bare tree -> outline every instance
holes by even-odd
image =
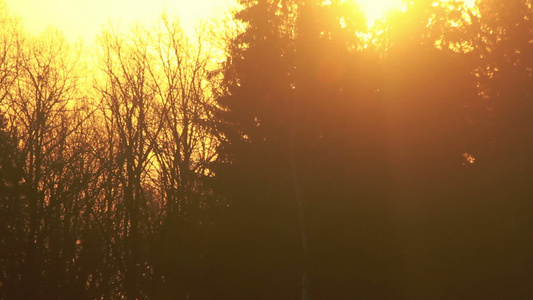
[[[18,19],[9,12],[4,1],[0,1],[0,82],[0,104],[4,101],[18,74],[20,59],[19,60],[20,48],[23,40]]]
[[[215,159],[217,142],[209,125],[213,116],[214,101],[210,83],[212,56],[205,33],[199,34],[196,43],[192,43],[187,39],[176,21],[173,22],[163,18],[161,31],[154,43],[157,58],[152,69],[156,93],[161,102],[161,115],[164,121],[164,128],[156,137],[156,145],[155,152],[159,169],[159,181],[164,192],[167,213],[183,216],[204,205],[199,198],[201,193],[198,179],[203,176],[209,176],[210,171],[207,165]]]
[[[163,15],[152,41],[152,47],[155,58],[151,68],[156,96],[159,102],[159,115],[163,121],[161,130],[154,138],[155,169],[157,170],[157,182],[164,205],[162,225],[158,235],[160,243],[164,246],[156,250],[168,261],[159,264],[161,275],[172,280],[167,272],[172,268],[179,270],[188,281],[196,280],[189,271],[190,263],[196,266],[203,265],[205,251],[203,237],[211,222],[204,212],[216,206],[216,199],[205,185],[205,180],[213,175],[209,167],[216,157],[217,137],[213,134],[214,92],[212,84],[217,73],[215,60],[216,50],[206,28],[197,32],[196,40],[191,41],[183,32],[177,20],[172,20]],[[183,286],[184,294],[191,293],[188,282],[182,281],[176,284]]]
[[[14,212],[19,220],[19,232],[24,244],[17,260],[22,265],[16,269],[21,271],[18,288],[24,297],[55,297],[64,292],[61,281],[65,281],[70,264],[75,257],[76,247],[76,227],[71,225],[76,221],[77,205],[73,198],[83,187],[78,183],[80,174],[73,164],[77,161],[83,160],[78,152],[69,144],[83,121],[82,110],[74,110],[76,101],[80,96],[79,75],[77,65],[82,49],[72,48],[60,33],[50,30],[35,38],[28,38],[23,44],[19,43],[18,52],[17,75],[12,85],[4,94],[5,110],[8,117],[7,127],[11,135],[17,139],[18,163],[22,166],[21,193],[17,203],[18,211]]]
[[[142,290],[139,286],[141,277],[146,277],[150,269],[141,248],[143,238],[150,229],[150,221],[147,212],[149,206],[146,200],[145,187],[149,182],[149,176],[154,144],[152,139],[161,131],[162,119],[156,115],[158,106],[153,88],[153,79],[150,74],[151,57],[148,47],[148,32],[137,26],[126,36],[112,30],[105,31],[100,37],[100,68],[102,72],[102,79],[98,84],[98,90],[102,99],[102,114],[105,119],[110,151],[116,161],[114,175],[119,185],[119,198],[115,199],[114,208],[120,216],[121,232],[119,237],[123,239],[124,287],[126,296],[132,298],[140,298]]]

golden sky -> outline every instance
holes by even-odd
[[[188,34],[192,34],[195,26],[199,20],[211,17],[214,13],[219,13],[234,5],[237,0],[5,0],[9,9],[21,18],[26,29],[32,34],[38,34],[46,28],[51,26],[60,29],[71,42],[81,37],[85,42],[92,42],[103,27],[111,20],[114,24],[118,23],[121,28],[127,28],[135,22],[140,22],[144,24],[151,24],[160,17],[162,12],[166,11],[169,16],[177,15],[181,21],[181,25]],[[354,0],[359,4],[368,17],[370,25],[386,11],[398,4],[399,0]],[[475,0],[465,0],[472,4]]]
[[[37,34],[48,27],[52,26],[61,30],[70,41],[75,40],[79,37],[88,42],[92,42],[101,29],[108,21],[119,22],[121,27],[127,27],[137,21],[146,24],[150,24],[160,17],[161,13],[165,10],[169,16],[178,15],[186,32],[192,33],[198,20],[210,17],[213,11],[220,11],[235,3],[235,0],[5,0],[9,9],[21,18],[25,28],[32,34]]]

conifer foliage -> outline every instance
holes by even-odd
[[[186,36],[175,19],[165,16],[153,27],[138,25],[126,31],[110,26],[100,32],[96,49],[89,50],[68,42],[59,31],[49,30],[31,37],[1,1],[0,10],[0,299],[434,299],[493,298],[526,299],[531,295],[533,236],[532,168],[533,4],[528,0],[479,0],[473,8],[460,1],[406,1],[368,28],[363,11],[351,0],[241,0],[229,20],[207,28],[193,40]]]

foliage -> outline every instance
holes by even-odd
[[[111,26],[103,29],[94,52],[67,42],[61,33],[49,29],[36,37],[26,34],[1,1],[0,5],[0,299],[329,299],[526,298],[531,295],[532,207],[531,197],[532,161],[532,3],[528,0],[481,0],[472,8],[459,1],[408,1],[368,29],[363,14],[352,0],[241,0],[231,19],[213,24],[191,41],[183,32],[177,20],[165,16],[153,27],[136,26],[127,31]]]

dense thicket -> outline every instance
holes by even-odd
[[[459,1],[405,0],[404,6],[368,29],[363,14],[352,1],[284,0],[243,0],[227,26],[217,25],[191,43],[174,20],[165,17],[154,27],[136,26],[126,33],[113,28],[103,30],[92,54],[65,40],[60,33],[50,30],[35,38],[24,33],[17,19],[2,5],[0,15],[0,299],[415,299],[500,298],[525,299],[532,294],[533,208],[533,172],[533,104],[533,3],[529,0],[480,0],[473,9]]]

